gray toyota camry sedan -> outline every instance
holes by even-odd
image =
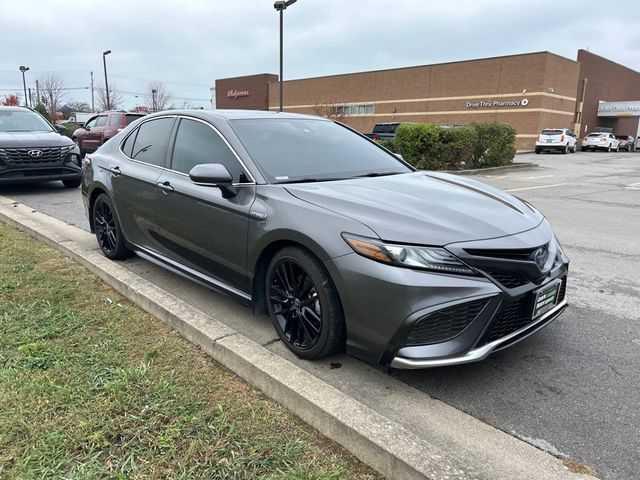
[[[256,313],[268,313],[281,340],[301,358],[316,359],[342,350],[367,361],[402,368],[421,368],[477,361],[524,338],[551,323],[564,310],[568,260],[545,217],[529,203],[478,181],[436,172],[418,171],[384,148],[342,124],[313,116],[253,111],[184,111],[159,112],[136,121],[84,160],[82,193],[91,228],[103,253],[110,259],[123,259],[132,252],[221,292],[226,292],[251,305]]]

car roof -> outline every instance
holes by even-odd
[[[164,115],[185,115],[213,121],[218,120],[256,119],[269,119],[279,118],[300,119],[327,120],[321,117],[284,112],[278,112],[258,110],[223,109],[211,110],[183,109],[177,109],[175,110],[168,110],[151,114],[146,116],[148,118]]]
[[[29,108],[24,106],[8,106],[0,105],[0,110],[20,111],[29,110],[27,111],[31,111],[33,110]]]

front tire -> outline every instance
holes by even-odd
[[[66,188],[76,188],[80,186],[83,179],[79,178],[75,178],[77,179],[66,179],[62,180],[62,182]]]
[[[123,233],[112,202],[106,194],[102,193],[96,199],[93,205],[92,212],[92,218],[97,241],[101,250],[106,257],[113,260],[118,260],[127,258],[130,254],[129,250],[126,246]]]
[[[288,348],[298,356],[305,359],[318,359],[337,352],[343,349],[346,335],[344,319],[337,291],[328,273],[320,261],[308,251],[298,247],[286,247],[277,253],[270,262],[266,276],[266,295],[268,311],[278,335]]]

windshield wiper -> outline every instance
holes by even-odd
[[[368,177],[374,177],[385,176],[396,175],[401,174],[406,172],[377,172],[373,171],[364,174],[358,175],[357,175],[353,178]]]
[[[324,178],[304,177],[306,178],[297,179],[293,179],[282,181],[276,182],[276,184],[285,184],[300,183],[323,182],[328,181],[343,180],[343,178]]]

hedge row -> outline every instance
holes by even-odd
[[[509,125],[497,123],[475,123],[468,126],[446,128],[431,124],[403,124],[398,126],[394,140],[380,140],[381,145],[394,152],[402,155],[404,159],[418,169],[437,170],[457,170],[488,167],[505,165],[511,163],[515,154],[515,129]]]

